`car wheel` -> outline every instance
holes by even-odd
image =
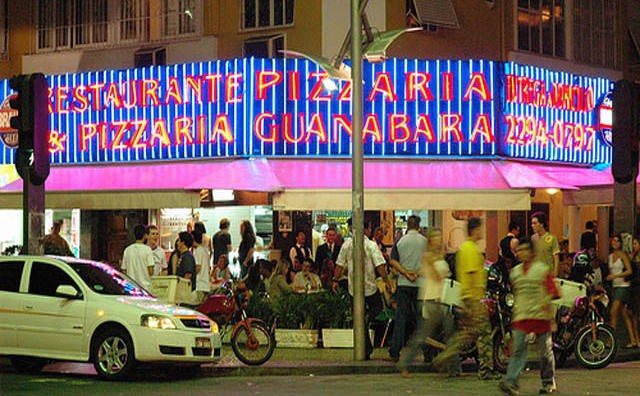
[[[92,344],[92,356],[94,368],[100,377],[107,380],[119,380],[128,377],[136,366],[133,344],[129,335],[125,330],[118,328],[107,328],[97,335]]]
[[[13,356],[10,360],[15,369],[20,373],[33,374],[40,372],[47,362],[47,360],[42,358],[29,357],[19,356]]]

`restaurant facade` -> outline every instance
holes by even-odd
[[[56,218],[68,219],[67,232],[81,256],[117,261],[132,221],[159,223],[165,247],[170,248],[176,233],[194,219],[203,220],[212,235],[221,217],[231,217],[236,227],[242,218],[249,218],[273,249],[284,249],[297,227],[321,229],[323,223],[346,218],[351,207],[351,85],[348,80],[329,83],[327,74],[306,59],[236,59],[122,70],[113,70],[48,76],[50,127],[48,139],[52,169],[46,184],[47,225]],[[364,63],[363,72],[364,207],[378,224],[389,224],[388,239],[392,242],[396,227],[401,229],[408,214],[421,212],[427,225],[443,226],[451,249],[455,249],[460,222],[474,212],[486,218],[485,244],[489,258],[495,257],[498,242],[512,219],[526,227],[528,211],[540,209],[549,213],[552,233],[566,235],[575,246],[585,220],[595,219],[606,228],[612,202],[611,151],[611,81],[515,63],[485,60],[389,59],[381,63]],[[8,126],[10,89],[6,80],[0,82],[0,94],[4,99],[0,112],[0,160],[3,184],[0,194],[0,216],[14,219],[22,204],[22,182],[13,169],[17,133]],[[0,238],[6,246],[17,241],[21,234],[19,227]],[[282,213],[297,220],[288,228],[281,228],[278,219]]]

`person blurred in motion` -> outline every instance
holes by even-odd
[[[524,238],[520,242],[516,252],[520,263],[511,270],[510,277],[515,299],[513,310],[513,349],[510,357],[505,380],[499,384],[500,390],[509,395],[519,395],[519,388],[518,379],[525,366],[527,359],[527,342],[524,338],[529,334],[535,335],[540,359],[540,367],[542,386],[539,393],[544,394],[556,391],[555,374],[555,364],[551,334],[554,311],[552,307],[551,300],[560,296],[549,268],[546,264],[536,259],[533,243],[530,239]]]
[[[455,322],[449,306],[439,303],[443,290],[443,280],[451,276],[449,265],[444,259],[444,254],[441,229],[430,229],[425,233],[428,240],[427,249],[422,258],[422,265],[419,271],[419,278],[420,287],[418,299],[422,304],[422,310],[416,332],[402,351],[398,366],[403,377],[408,377],[408,368],[416,357],[428,338],[437,339],[439,334],[443,334],[445,343],[455,331]],[[455,355],[451,361],[451,365],[447,371],[449,375],[456,376],[461,372],[460,361]]]
[[[484,257],[477,243],[482,239],[482,219],[475,217],[470,217],[467,222],[468,239],[462,243],[456,255],[455,270],[457,279],[460,283],[460,295],[463,305],[460,323],[460,328],[456,331],[446,349],[436,356],[432,363],[438,372],[450,367],[452,358],[459,355],[463,345],[476,342],[478,353],[478,380],[492,380],[499,379],[500,375],[494,373],[491,365],[493,361],[491,330],[487,308],[481,301],[486,296],[487,274],[484,268]]]

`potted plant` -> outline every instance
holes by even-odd
[[[322,332],[322,337],[323,347],[328,348],[353,348],[353,320],[351,304],[351,298],[345,290],[341,290],[337,293],[325,293],[320,302],[318,308],[318,314]]]
[[[277,318],[276,337],[276,342],[279,347],[312,348],[317,347],[318,340],[317,317],[317,307],[313,295],[290,293],[281,295],[272,305],[274,314]]]

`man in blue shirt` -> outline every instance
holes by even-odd
[[[416,280],[418,272],[422,264],[422,260],[427,244],[427,240],[420,232],[420,218],[413,214],[407,221],[407,232],[397,243],[391,254],[391,265],[399,272],[398,285],[396,292],[396,300],[397,304],[393,334],[389,351],[390,358],[395,361],[399,359],[400,351],[404,346],[408,338],[406,333],[407,327],[416,328],[417,318],[421,313],[418,307],[418,298],[419,284]]]

